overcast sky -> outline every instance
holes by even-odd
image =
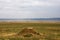
[[[0,0],[0,18],[60,18],[60,0]]]

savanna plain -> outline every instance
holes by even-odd
[[[60,22],[0,22],[0,40],[60,40]],[[26,31],[29,30],[30,30],[31,31]],[[35,35],[34,33],[35,31]],[[31,29],[29,29],[29,28],[30,28]]]

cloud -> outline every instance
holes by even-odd
[[[44,1],[40,0],[41,1],[37,0],[26,0],[23,2],[25,3],[21,5],[28,6],[59,6],[60,0],[48,0]]]
[[[60,17],[60,14],[59,16],[60,12],[59,9],[60,11],[60,6],[59,8],[60,4],[60,0],[0,0],[0,18],[33,18],[40,17],[38,18],[44,17],[42,18],[47,17]],[[55,15],[54,16],[54,14],[55,14]]]

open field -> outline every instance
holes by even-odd
[[[0,22],[0,40],[60,40],[60,22]],[[40,34],[39,36],[34,35],[33,37],[20,37],[22,36],[17,34],[24,28],[28,28],[26,27],[33,27],[33,31],[34,30]]]

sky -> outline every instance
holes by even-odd
[[[60,0],[0,0],[0,18],[60,18]]]

